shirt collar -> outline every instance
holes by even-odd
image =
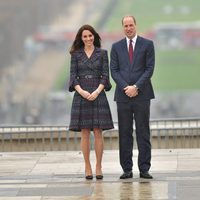
[[[133,45],[135,45],[137,38],[137,33],[132,39]],[[129,45],[129,42],[130,40],[127,36],[126,39],[127,45]]]

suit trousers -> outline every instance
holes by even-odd
[[[151,164],[151,154],[150,131],[149,123],[150,113],[150,100],[137,101],[131,98],[129,102],[117,102],[118,121],[119,129],[119,149],[120,163],[122,168],[124,172],[132,171],[133,163],[132,157],[133,155],[133,121],[135,121],[136,134],[136,138],[138,149],[138,167],[140,172],[145,172],[149,171]]]

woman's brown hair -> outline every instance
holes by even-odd
[[[101,39],[99,35],[92,26],[91,26],[87,24],[85,25],[84,25],[81,27],[80,28],[77,33],[74,41],[70,49],[70,54],[71,54],[77,50],[78,50],[84,47],[84,44],[82,40],[82,32],[85,30],[87,30],[91,32],[94,36],[94,45],[95,47],[99,47],[100,49],[101,45]]]

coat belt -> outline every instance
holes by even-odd
[[[77,76],[77,79],[87,79],[98,78],[102,78],[102,74],[100,77],[100,75],[96,76],[98,75],[80,75],[82,76]]]

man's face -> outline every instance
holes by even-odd
[[[132,39],[136,34],[136,23],[135,25],[134,21],[132,17],[125,17],[123,20],[123,27],[125,35],[130,39]]]

